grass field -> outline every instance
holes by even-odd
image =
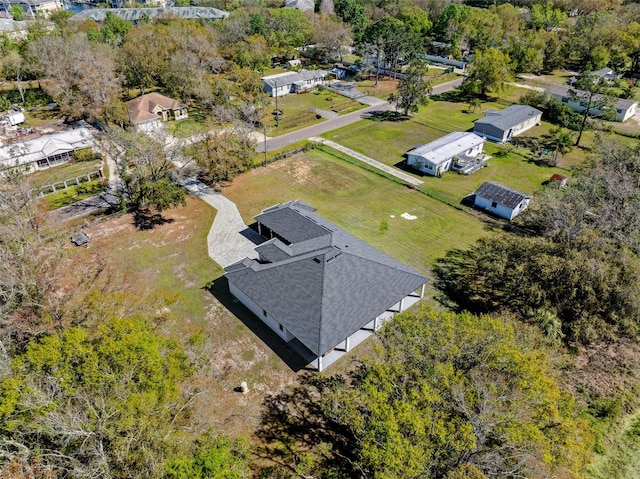
[[[74,161],[43,170],[39,170],[29,174],[28,178],[31,185],[37,188],[42,186],[48,184],[74,178],[81,175],[96,171],[101,168],[102,160],[88,161],[76,162]]]
[[[224,194],[237,204],[247,224],[253,223],[253,217],[263,209],[274,204],[295,199],[304,200],[317,208],[319,214],[392,256],[424,273],[428,274],[433,261],[450,249],[456,247],[465,248],[490,232],[490,226],[477,216],[451,207],[420,193],[349,163],[338,160],[318,150],[312,150],[241,175],[223,189]],[[403,219],[400,215],[405,212],[417,217],[414,221]]]

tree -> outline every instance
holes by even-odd
[[[27,67],[23,58],[18,51],[13,50],[6,55],[2,60],[2,67],[5,78],[10,79],[15,82],[17,88],[23,105],[25,104],[25,89],[22,82],[26,75],[25,71]]]
[[[351,35],[351,29],[348,25],[333,17],[326,15],[313,16],[313,38],[314,48],[322,54],[326,58],[332,59],[338,57],[342,60],[342,55],[343,47],[350,46],[352,42]]]
[[[582,120],[580,126],[578,135],[574,146],[579,147],[583,132],[587,125],[587,119],[595,114],[605,119],[614,119],[617,113],[612,100],[607,94],[610,89],[607,84],[598,77],[594,75],[587,75],[580,78],[575,85],[576,89],[570,89],[569,93],[573,101],[579,101],[582,108]]]
[[[496,48],[490,48],[487,50],[478,52],[470,62],[467,69],[467,77],[463,80],[462,89],[470,93],[478,93],[485,98],[489,91],[499,92],[503,90],[505,85],[512,77],[511,71],[509,66],[510,60],[508,56]]]
[[[295,54],[295,48],[302,47],[307,45],[313,34],[311,21],[300,11],[296,9],[270,9],[265,24],[265,37],[273,55],[287,56]]]
[[[17,447],[26,457],[41,457],[43,462],[66,477],[161,478],[165,462],[172,456],[181,437],[180,428],[185,425],[192,395],[180,393],[179,382],[190,376],[193,370],[184,353],[175,343],[158,335],[144,319],[138,318],[108,318],[93,332],[77,327],[69,328],[59,335],[47,335],[29,343],[24,353],[18,354],[11,363],[11,371],[0,379],[0,433],[6,440],[0,443],[2,457],[13,457]]]
[[[554,152],[550,165],[551,166],[556,166],[559,153],[561,155],[571,152],[573,144],[573,135],[568,131],[560,127],[551,128],[548,133],[543,136],[543,145],[547,148]]]
[[[196,441],[194,451],[171,460],[166,467],[166,479],[207,479],[211,478],[222,479],[244,479],[249,473],[247,448],[241,440],[232,441],[223,437],[216,437],[207,433]]]
[[[365,14],[365,10],[364,3],[359,0],[334,0],[335,13],[342,21],[352,26],[353,34],[353,38],[356,43],[362,42],[366,38],[365,31],[367,27],[367,18]]]
[[[311,464],[314,473],[333,467],[333,475],[325,474],[321,477],[346,477],[349,472],[359,477],[392,478],[524,477],[541,478],[563,474],[576,477],[587,461],[591,434],[589,427],[580,419],[573,398],[559,387],[552,367],[534,331],[516,323],[488,316],[478,317],[469,314],[439,313],[423,308],[396,316],[380,333],[381,346],[375,359],[365,360],[345,376],[317,377],[306,386],[307,391],[270,400],[274,414],[264,426],[293,434],[275,436],[283,442],[273,442],[273,448],[292,448],[299,466],[312,461],[304,459],[304,451],[316,450],[320,464]],[[309,473],[298,466],[297,473],[303,476]]]
[[[14,21],[20,21],[24,19],[25,13],[21,5],[12,5],[10,9],[11,14]]]
[[[429,81],[425,79],[427,68],[426,64],[422,61],[414,59],[404,73],[405,77],[400,80],[397,93],[393,94],[389,97],[389,101],[396,104],[396,109],[400,108],[405,116],[418,111],[419,106],[423,106],[427,104],[431,90]]]
[[[545,3],[536,3],[531,6],[531,24],[536,29],[541,29],[547,32],[551,31],[562,23],[567,17],[566,13],[555,7],[553,2],[549,1]]]

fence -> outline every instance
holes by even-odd
[[[75,186],[92,181],[92,179],[98,179],[102,178],[102,170],[96,170],[87,174],[79,175],[74,178],[58,181],[42,186],[38,189],[38,196],[44,196]]]

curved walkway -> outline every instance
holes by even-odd
[[[258,256],[254,250],[256,245],[264,241],[256,232],[246,226],[234,202],[194,178],[187,178],[181,184],[192,194],[218,210],[207,238],[209,256],[223,268],[248,257],[254,258]]]

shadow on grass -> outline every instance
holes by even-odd
[[[342,376],[324,377],[310,374],[302,377],[299,386],[279,394],[266,397],[263,405],[262,422],[255,435],[261,440],[253,452],[259,457],[271,461],[289,472],[296,473],[295,465],[300,455],[326,445],[330,445],[329,454],[320,454],[316,457],[321,463],[320,467],[329,467],[344,471],[353,470],[354,465],[351,460],[357,448],[356,439],[346,426],[334,423],[326,413],[327,409],[323,403],[323,398],[333,389],[344,387],[349,380]],[[353,477],[366,477],[358,474]],[[270,470],[269,466],[264,470]]]
[[[151,211],[147,209],[137,210],[134,214],[134,223],[137,229],[142,230],[149,230],[153,229],[158,226],[165,224],[171,223],[175,220],[165,218],[159,213]]]
[[[363,115],[363,118],[375,121],[381,121],[398,122],[405,121],[410,119],[410,117],[401,113],[393,111],[372,111]]]
[[[264,343],[294,372],[305,370],[313,371],[306,367],[309,363],[260,320],[240,302],[231,295],[227,280],[223,275],[213,281],[206,289],[229,311],[236,317]]]

